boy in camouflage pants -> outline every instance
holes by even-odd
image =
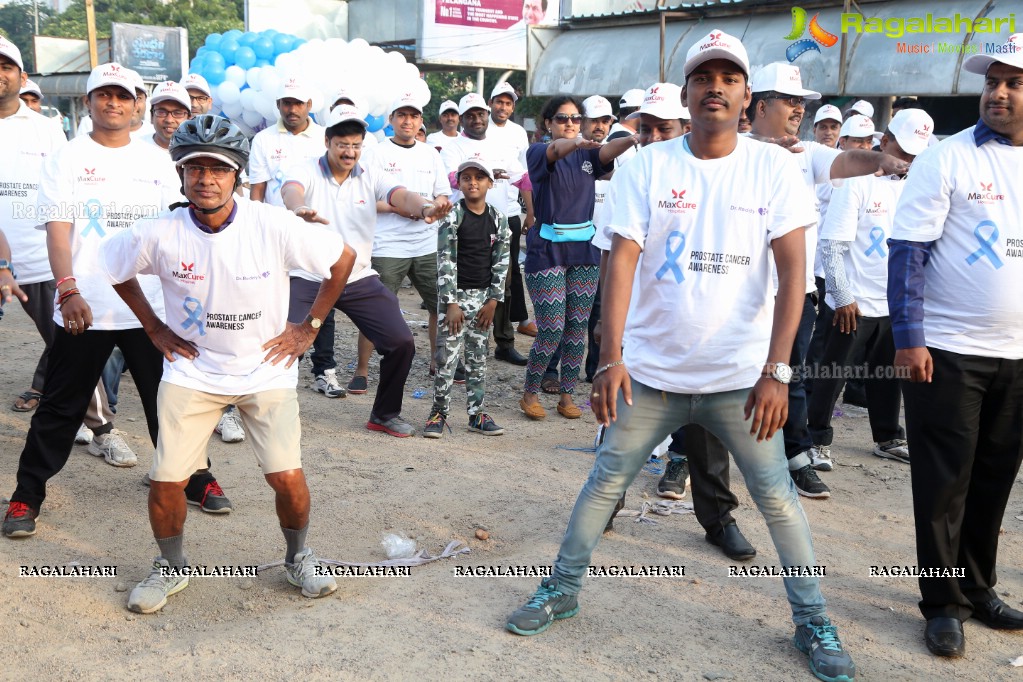
[[[424,438],[441,438],[450,408],[450,392],[456,366],[464,344],[465,354],[468,429],[490,437],[505,433],[483,410],[486,360],[488,353],[488,336],[497,303],[503,300],[509,261],[510,232],[506,216],[486,202],[487,191],[493,187],[493,171],[482,161],[476,159],[463,162],[457,169],[458,185],[463,197],[441,223],[438,232],[438,328],[447,330],[442,343],[438,338],[434,404],[424,430]]]

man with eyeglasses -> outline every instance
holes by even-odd
[[[154,123],[155,131],[153,135],[143,139],[165,150],[169,148],[171,138],[182,122],[191,117],[191,109],[192,103],[187,90],[182,85],[172,81],[167,81],[155,87],[151,100],[151,115]]]
[[[137,388],[154,446],[158,435],[156,397],[163,361],[139,321],[107,282],[99,263],[99,246],[137,221],[150,221],[180,196],[180,183],[167,154],[154,146],[131,140],[130,127],[136,104],[135,82],[127,68],[113,62],[93,68],[87,83],[87,101],[93,122],[92,134],[77,137],[48,158],[39,183],[37,217],[46,224],[49,263],[56,282],[55,337],[46,368],[46,396],[34,414],[18,466],[17,485],[3,523],[3,533],[10,538],[33,535],[46,491],[46,483],[64,467],[106,362],[115,346],[121,350]],[[90,444],[89,452],[120,468],[134,466],[138,458],[108,422]],[[158,280],[144,279],[141,285],[159,314],[164,315]]]
[[[752,99],[747,109],[752,125],[752,135],[765,140],[797,142],[799,146],[792,148],[803,179],[812,191],[816,185],[834,180],[871,174],[881,170],[888,175],[906,173],[909,165],[906,161],[878,152],[861,150],[839,151],[813,141],[798,142],[797,135],[805,112],[805,101],[820,99],[820,93],[802,88],[800,67],[785,63],[772,63],[763,67],[751,77]],[[789,364],[794,370],[788,386],[788,413],[783,432],[790,474],[798,492],[803,496],[822,499],[830,497],[830,490],[817,475],[816,470],[831,470],[830,457],[813,460],[812,443],[807,425],[807,410],[804,375],[805,361],[816,316],[817,286],[814,275],[814,261],[817,248],[818,227],[815,221],[805,229],[806,263],[806,285],[801,319],[793,345]],[[816,200],[814,196],[814,212],[818,219]]]
[[[192,117],[209,113],[212,107],[212,94],[210,86],[204,77],[195,73],[190,73],[183,79],[181,83],[187,90],[190,100],[190,106]]]

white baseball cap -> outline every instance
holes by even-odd
[[[997,52],[990,54],[973,54],[964,61],[963,68],[968,72],[985,75],[990,66],[996,62],[1002,63],[1016,68],[1023,69],[1023,33],[1017,33],[1010,36],[1005,44],[1000,47]]]
[[[908,154],[916,156],[928,147],[934,126],[933,118],[921,109],[905,109],[898,112],[891,120],[888,125],[888,129],[894,136],[900,147]]]
[[[487,103],[479,93],[471,92],[462,97],[459,102],[458,109],[459,116],[464,115],[469,109],[479,108],[483,109],[489,113],[490,109]]]
[[[593,119],[608,116],[615,120],[617,120],[613,113],[611,103],[604,97],[596,95],[585,98],[582,103],[583,113],[585,117]]]
[[[20,90],[19,95],[29,93],[35,94],[41,101],[44,98],[40,88],[37,83],[36,83],[30,79],[28,79]]]
[[[752,76],[750,88],[753,93],[773,91],[786,95],[801,97],[811,100],[820,99],[821,93],[802,88],[801,73],[797,65],[775,62],[764,66]]]
[[[201,75],[194,73],[189,73],[180,84],[188,90],[193,89],[199,90],[208,96],[212,96],[212,91],[206,79]]]
[[[634,108],[641,106],[644,98],[644,90],[636,88],[625,92],[620,99],[619,103],[619,107]]]
[[[341,87],[334,95],[331,101],[332,106],[337,104],[339,100],[345,99],[352,103],[350,105],[361,109],[361,99],[359,99],[352,89]]]
[[[701,64],[714,59],[726,59],[739,65],[748,78],[750,70],[749,58],[745,48],[739,39],[735,37],[718,30],[713,30],[706,36],[697,41],[688,51],[683,70],[686,78]]]
[[[492,180],[494,180],[494,173],[482,159],[474,158],[462,162],[458,167],[456,173],[456,179],[459,178],[461,173],[468,168],[476,168],[482,171]]]
[[[638,111],[628,115],[627,120],[635,119],[644,114],[649,115],[665,120],[690,118],[688,110],[681,104],[681,87],[671,83],[656,83],[645,91],[643,101]]]
[[[848,111],[854,111],[865,116],[872,118],[874,114],[874,107],[868,102],[864,100],[858,100],[849,107]]]
[[[161,102],[168,101],[172,101],[180,104],[187,109],[191,110],[191,100],[186,88],[182,84],[172,81],[166,81],[156,86],[150,99],[150,105],[153,106]]]
[[[96,67],[91,71],[87,81],[87,95],[98,88],[106,86],[117,86],[127,91],[133,99],[137,97],[134,78],[138,75],[133,71],[115,62],[110,62]]]
[[[355,106],[341,104],[330,111],[327,117],[325,127],[329,128],[342,123],[350,121],[355,121],[361,124],[366,129],[368,126],[361,111]]]
[[[824,120],[833,120],[842,124],[842,117],[840,109],[834,105],[826,104],[819,108],[813,120],[814,125]]]
[[[503,81],[495,86],[490,95],[490,100],[492,100],[499,95],[506,94],[512,97],[513,101],[517,103],[518,97],[513,86],[506,81]]]
[[[407,107],[413,109],[422,114],[423,110],[423,106],[420,100],[411,92],[405,92],[392,102],[388,112],[388,119],[398,109]]]
[[[872,119],[863,115],[855,114],[844,122],[840,130],[839,137],[845,137],[862,138],[874,136],[876,132],[874,123]]]
[[[222,162],[238,171],[240,167],[237,161],[223,154],[220,154],[214,151],[201,150],[187,154],[176,162],[176,166],[182,166],[191,160],[199,158],[211,158]]]
[[[450,100],[446,100],[441,103],[439,108],[438,115],[442,115],[449,110],[454,110],[457,114],[458,110],[458,105],[454,101]]]
[[[300,79],[296,78],[288,78],[281,86],[280,93],[277,100],[288,98],[297,100],[301,102],[309,102],[313,97],[313,90],[304,82]]]
[[[24,70],[23,62],[20,50],[16,45],[0,34],[0,55],[2,55],[13,61],[21,70]]]

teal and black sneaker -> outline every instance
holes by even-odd
[[[504,434],[504,429],[495,423],[493,419],[487,414],[482,412],[470,417],[468,423],[468,430],[488,436],[497,436]]]
[[[558,581],[554,578],[545,578],[540,585],[530,600],[511,615],[506,625],[506,629],[516,634],[527,636],[538,634],[546,630],[555,619],[567,619],[577,614],[579,609],[576,596],[565,594],[558,589]]]
[[[844,649],[839,639],[836,628],[826,616],[816,616],[808,623],[797,627],[794,638],[795,647],[809,656],[809,667],[816,677],[827,682],[853,682],[855,678],[855,665],[848,653]]]

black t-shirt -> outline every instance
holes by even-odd
[[[481,215],[476,215],[466,207],[463,219],[458,231],[457,276],[457,287],[464,290],[471,289],[485,289],[490,288],[492,277],[491,250],[497,234],[497,227],[488,209]]]

